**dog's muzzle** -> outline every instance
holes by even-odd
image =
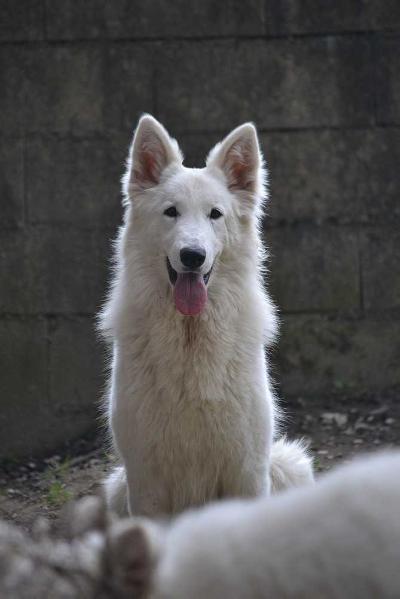
[[[176,282],[178,277],[178,273],[172,266],[170,261],[168,257],[166,259],[167,265],[167,269],[169,277],[170,283],[174,286]],[[213,267],[211,267],[211,268],[207,273],[203,275],[203,279],[206,286],[208,284],[211,273],[213,269]],[[188,272],[182,273],[183,274],[189,274],[189,270]],[[194,274],[196,274],[194,270]]]

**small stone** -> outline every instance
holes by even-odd
[[[50,465],[55,464],[57,464],[61,459],[59,455],[54,455],[50,457],[45,459],[44,461],[45,463]]]
[[[371,426],[370,426],[361,420],[358,420],[355,424],[354,426],[355,430],[370,430],[371,428]]]
[[[344,434],[350,436],[354,434],[354,429],[351,427],[347,428],[344,432]]]
[[[376,415],[380,415],[385,413],[386,411],[387,413],[388,407],[386,406],[381,406],[378,408],[374,408],[376,409],[371,410],[371,414]]]
[[[321,418],[324,424],[333,425],[331,424],[335,424],[340,428],[344,427],[347,423],[348,419],[347,415],[342,413],[336,412],[326,412],[321,415]]]
[[[390,425],[395,423],[395,419],[391,417],[389,417],[385,419],[385,424],[386,424]]]

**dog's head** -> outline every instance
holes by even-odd
[[[183,157],[176,141],[170,137],[164,127],[150,115],[145,115],[139,121],[130,150],[127,171],[123,181],[125,200],[131,206],[132,230],[146,259],[161,269],[161,275],[172,287],[176,307],[183,315],[196,315],[202,311],[207,301],[207,287],[211,284],[220,259],[228,246],[233,253],[241,251],[240,236],[248,233],[250,222],[256,225],[264,193],[262,160],[255,128],[250,122],[240,126],[212,149],[207,159],[205,168],[199,169],[187,168],[182,165]]]

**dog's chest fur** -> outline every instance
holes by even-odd
[[[208,497],[216,497],[219,493],[218,487],[222,470],[228,471],[232,464],[246,468],[246,460],[254,464],[254,456],[265,455],[272,431],[272,407],[269,401],[261,336],[256,334],[243,317],[231,322],[229,307],[225,310],[224,318],[186,318],[178,315],[172,305],[166,306],[164,312],[152,312],[148,319],[139,319],[133,326],[134,331],[118,344],[112,404],[113,414],[112,425],[121,453],[133,454],[143,463],[151,463],[153,470],[167,476],[172,487],[185,489],[186,497],[173,497],[172,501],[175,505],[200,503]],[[182,486],[178,479],[184,476],[186,483]],[[194,496],[187,497],[189,490]]]
[[[247,331],[244,322],[234,326],[228,321],[218,323],[211,318],[187,318],[177,315],[173,307],[168,307],[163,315],[152,314],[149,318],[133,325],[133,332],[118,343],[118,359],[119,364],[118,385],[123,394],[117,394],[116,401],[132,406],[132,410],[144,410],[146,403],[150,410],[167,411],[177,416],[179,411],[200,410],[207,404],[207,411],[217,411],[217,404],[222,403],[224,412],[235,408],[235,398],[242,404],[250,402],[250,389],[254,384],[254,374],[257,370],[257,364],[262,358],[262,345],[254,339],[252,330]]]

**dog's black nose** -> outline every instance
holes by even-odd
[[[180,258],[183,265],[188,268],[193,269],[199,268],[205,261],[206,253],[204,249],[199,247],[185,247],[180,252]]]

